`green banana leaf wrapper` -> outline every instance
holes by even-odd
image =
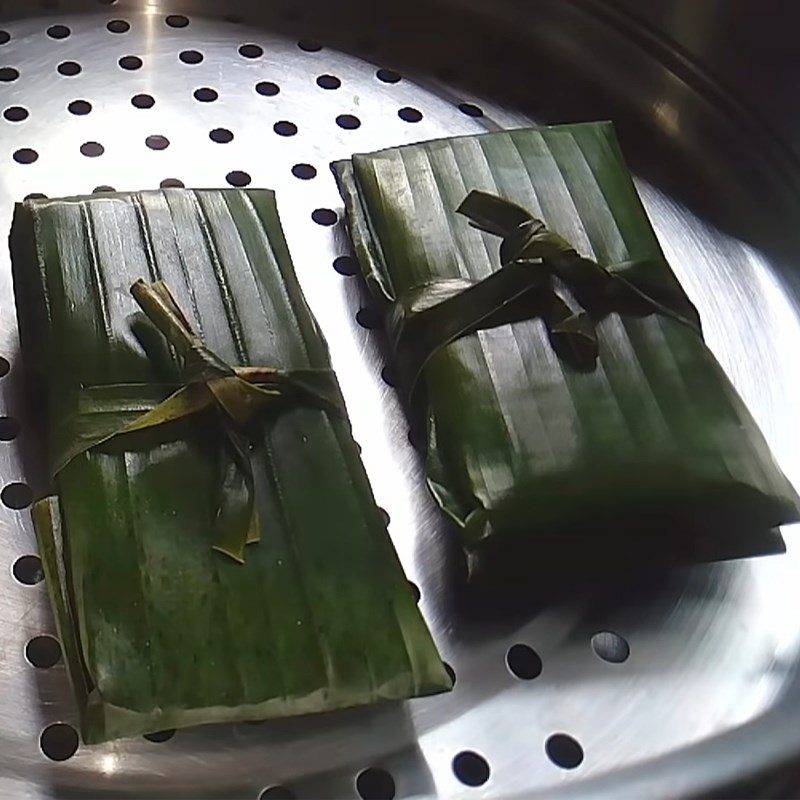
[[[427,142],[358,155],[332,165],[345,203],[352,240],[369,288],[384,308],[390,348],[413,423],[425,436],[428,483],[437,501],[457,525],[471,563],[502,561],[531,564],[518,558],[521,547],[576,558],[578,541],[588,542],[593,557],[610,545],[639,553],[714,560],[783,549],[779,534],[768,529],[798,519],[798,496],[776,464],[758,427],[702,338],[699,317],[666,262],[625,165],[611,122],[601,122],[499,132]],[[414,341],[403,333],[438,299],[453,297],[452,287],[476,287],[501,269],[499,236],[474,227],[463,213],[478,191],[500,197],[528,211],[604,274],[636,281],[638,295],[668,299],[676,314],[655,303],[634,313],[612,307],[590,315],[598,360],[588,369],[580,369],[558,355],[537,307],[536,288],[503,307],[471,311],[482,322],[434,348],[418,373],[420,354],[407,352]],[[452,322],[441,313],[438,321],[444,329]],[[471,302],[461,294],[459,314]]]
[[[220,491],[220,461],[225,451],[219,426],[207,414],[190,417],[165,431],[151,430],[82,451],[54,469],[53,495],[35,504],[34,519],[54,614],[87,743],[210,722],[252,720],[321,711],[445,691],[452,686],[396,556],[361,463],[346,415],[299,403],[280,410],[257,426],[251,458],[260,541],[247,545],[243,564],[211,548]],[[300,291],[280,225],[273,193],[265,190],[167,190],[24,202],[16,207],[11,242],[22,349],[44,404],[51,465],[69,448],[63,432],[107,425],[109,415],[123,423],[141,414],[142,400],[154,394],[161,400],[182,378],[175,352],[139,309],[129,290],[136,280],[163,281],[208,348],[229,365],[330,371],[328,349]]]

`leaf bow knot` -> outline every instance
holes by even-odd
[[[581,371],[590,371],[595,367],[599,352],[595,320],[614,310],[641,314],[658,313],[671,317],[700,331],[699,317],[678,283],[670,280],[654,285],[648,278],[646,261],[631,261],[615,264],[609,269],[590,259],[580,256],[573,246],[525,209],[503,198],[480,191],[471,191],[456,211],[469,219],[472,226],[502,238],[499,253],[502,268],[525,268],[535,270],[530,287],[540,293],[541,313],[553,348],[560,357]]]
[[[428,361],[443,347],[478,330],[524,319],[541,318],[546,327],[550,343],[558,357],[580,371],[588,372],[595,368],[599,353],[596,322],[612,311],[637,315],[661,314],[687,325],[701,335],[700,320],[696,310],[673,275],[651,259],[632,260],[604,266],[582,256],[567,241],[522,207],[496,195],[472,190],[455,211],[467,217],[473,227],[502,238],[499,251],[501,268],[478,282],[460,278],[435,279],[406,291],[394,306],[389,324],[390,340],[407,387],[408,398],[412,405],[420,375]]]
[[[179,386],[121,385],[86,387],[82,392],[89,410],[75,413],[68,427],[65,445],[55,459],[54,475],[80,454],[98,446],[136,434],[154,432],[175,423],[208,413],[222,436],[221,477],[213,524],[213,548],[243,563],[246,544],[259,541],[260,533],[255,498],[255,484],[253,464],[255,427],[266,419],[301,405],[314,407],[343,415],[343,404],[334,373],[329,369],[302,369],[285,371],[264,367],[231,367],[202,342],[163,281],[148,284],[139,279],[129,290],[143,312],[173,347],[181,361],[183,382]],[[172,390],[165,399],[153,401],[154,388],[164,397],[164,388]]]

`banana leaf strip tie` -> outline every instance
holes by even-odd
[[[501,269],[475,284],[455,278],[429,283],[415,291],[404,309],[396,310],[404,319],[395,321],[393,341],[395,353],[411,353],[409,371],[411,393],[425,364],[436,351],[464,335],[495,325],[504,311],[513,313],[511,303],[533,294],[524,316],[541,318],[546,326],[551,344],[558,357],[580,371],[592,371],[597,364],[598,348],[595,320],[613,311],[641,314],[659,313],[684,323],[702,336],[699,316],[677,283],[653,284],[648,261],[632,261],[614,264],[607,268],[590,259],[580,256],[569,243],[522,207],[495,195],[473,189],[456,210],[468,218],[473,227],[502,238],[500,249]]]
[[[209,414],[224,437],[219,496],[216,505],[213,548],[240,562],[244,562],[245,546],[261,539],[254,501],[255,488],[251,458],[254,449],[248,432],[275,415],[302,405],[317,407],[344,416],[333,370],[319,369],[282,371],[264,367],[231,367],[204,345],[163,281],[148,284],[138,279],[129,290],[152,324],[160,331],[182,360],[183,384],[178,386],[142,384],[133,384],[87,387],[81,390],[86,402],[79,404],[79,411],[68,420],[58,440],[67,444],[58,448],[53,471],[54,476],[77,456],[91,449],[142,432],[168,431],[166,426],[204,414]],[[155,446],[161,438],[150,438],[147,443]],[[205,436],[206,428],[196,429]],[[111,414],[108,410],[128,412]],[[120,418],[129,420],[120,425]]]

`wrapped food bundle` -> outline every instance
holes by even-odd
[[[17,206],[11,240],[23,354],[35,368],[44,402],[53,494],[34,505],[34,518],[50,596],[87,743],[207,722],[247,720],[320,711],[447,690],[451,683],[403,573],[363,470],[323,339],[300,291],[279,223],[273,193],[263,190],[170,190],[34,201]]]
[[[428,483],[438,503],[455,522],[472,565],[499,559],[512,564],[522,549],[540,556],[551,547],[571,557],[586,544],[595,554],[612,545],[641,554],[717,559],[764,552],[780,547],[780,537],[767,529],[798,519],[798,496],[775,462],[761,432],[703,340],[699,316],[667,264],[627,171],[611,123],[588,123],[458,137],[361,154],[332,165],[345,201],[353,245],[370,289],[384,307],[389,344],[412,421],[425,435]]]

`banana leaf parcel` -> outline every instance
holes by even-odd
[[[798,497],[776,464],[756,424],[704,342],[699,317],[665,260],[627,170],[611,123],[589,123],[452,138],[361,154],[334,164],[357,257],[374,296],[385,309],[389,349],[412,420],[425,441],[428,483],[437,501],[458,526],[471,564],[477,565],[532,545],[540,554],[550,546],[574,558],[576,542],[590,543],[595,553],[612,544],[655,555],[676,545],[673,555],[713,560],[782,548],[782,539],[766,529],[798,519]]]
[[[302,295],[280,227],[273,193],[263,190],[168,190],[37,201],[17,205],[11,239],[22,347],[44,404],[53,494],[34,505],[34,519],[51,600],[87,743],[202,723],[256,719],[320,711],[442,691],[452,686],[394,551],[358,455],[324,341]]]

